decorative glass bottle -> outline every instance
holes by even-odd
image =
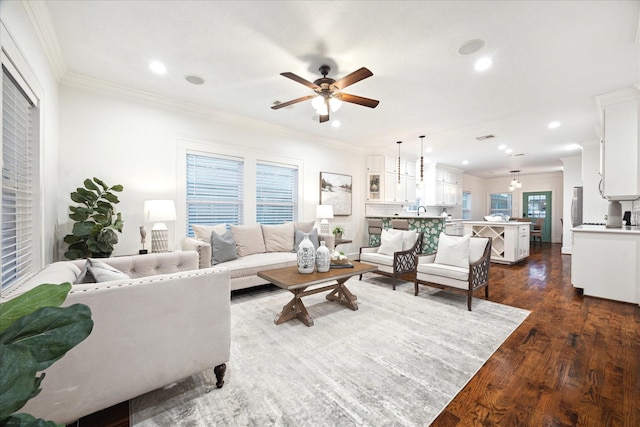
[[[303,274],[309,274],[314,272],[315,262],[315,249],[313,243],[309,239],[309,234],[304,232],[304,238],[301,242],[298,248],[297,253],[297,264],[299,272]]]
[[[330,262],[331,254],[329,249],[325,246],[325,241],[321,241],[319,246],[316,252],[316,267],[318,272],[328,272],[330,268]]]

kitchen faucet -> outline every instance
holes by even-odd
[[[417,216],[419,216],[420,212],[421,207],[423,209],[424,209],[425,214],[427,211],[425,206],[419,206],[417,212]]]

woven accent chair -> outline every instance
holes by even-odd
[[[419,256],[414,286],[416,291],[414,293],[417,297],[420,284],[451,290],[465,292],[467,296],[468,310],[472,311],[472,299],[473,293],[481,288],[485,288],[485,298],[489,298],[489,271],[491,248],[491,239],[482,237],[470,237],[468,256],[468,268],[436,262],[437,252],[431,254]],[[452,239],[460,240],[460,236],[448,236]]]
[[[392,282],[393,290],[395,290],[397,278],[404,274],[411,273],[415,273],[417,257],[422,251],[423,232],[415,232],[415,240],[412,246],[408,245],[406,240],[405,245],[409,249],[392,252],[394,254],[380,253],[378,251],[382,245],[374,247],[361,247],[359,258],[360,262],[377,266],[378,270],[375,273],[387,276],[392,278]],[[396,230],[399,234],[404,231]],[[362,273],[358,279],[362,280]]]

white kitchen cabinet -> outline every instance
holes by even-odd
[[[487,222],[464,222],[464,234],[470,234],[474,236],[491,238],[492,242],[491,261],[497,263],[512,264],[524,259],[529,256],[529,228],[516,222],[503,223]]]
[[[425,205],[434,206],[454,206],[462,204],[462,172],[463,171],[434,163],[425,164],[424,177],[424,188],[420,195]]]
[[[613,229],[602,226],[588,226],[584,225],[572,229],[571,281],[574,287],[582,289],[585,295],[638,304],[640,300],[640,230],[634,229]]]
[[[416,189],[415,166],[414,162],[400,161],[400,183],[398,186],[398,174],[397,170],[398,162],[397,158],[386,156],[367,156],[367,182],[368,186],[367,197],[367,201],[414,203],[416,198]]]
[[[637,126],[640,120],[639,97],[639,91],[633,87],[626,90],[600,96],[597,100],[601,103],[604,134],[601,143],[602,186],[603,194],[610,200],[633,200],[640,197],[640,134]]]

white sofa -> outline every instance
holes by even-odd
[[[64,424],[72,422],[84,416],[172,383],[208,368],[215,367],[218,388],[222,386],[224,373],[230,354],[230,306],[229,273],[225,268],[198,269],[198,254],[194,252],[175,252],[99,259],[125,273],[131,278],[73,285],[64,305],[83,303],[90,307],[94,326],[90,336],[46,370],[41,393],[30,401],[20,411]],[[2,293],[2,300],[8,300],[42,283],[55,283],[74,282],[80,274],[85,260],[56,262],[46,267],[25,283]]]
[[[306,222],[292,222],[276,225],[249,225],[243,226],[220,224],[212,226],[192,225],[195,237],[183,237],[181,244],[182,250],[198,251],[200,260],[199,268],[206,268],[211,267],[215,254],[211,244],[212,231],[219,236],[226,235],[234,238],[230,244],[235,244],[235,252],[236,258],[216,264],[230,270],[230,290],[236,290],[269,283],[256,275],[260,271],[293,266],[297,266],[297,257],[295,251],[296,230],[299,230],[298,236],[300,239],[300,232],[313,232],[314,220]],[[333,252],[335,239],[333,234],[318,234],[319,241],[324,241],[329,250]]]

